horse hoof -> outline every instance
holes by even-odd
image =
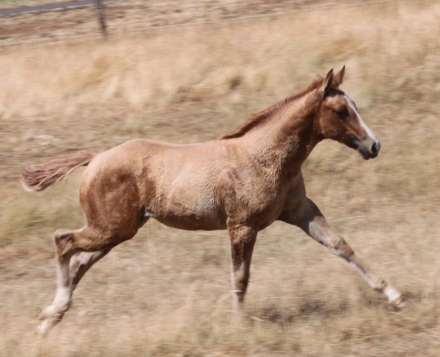
[[[39,324],[35,330],[35,333],[36,335],[41,337],[45,337],[47,333],[47,331],[42,324],[40,326]]]
[[[40,315],[40,319],[42,319],[43,320],[39,326],[37,326],[36,331],[35,329],[36,334],[42,337],[45,337],[52,328],[60,322],[62,318],[62,314],[55,314],[51,316],[45,317],[47,318],[41,317],[44,313],[44,310]]]
[[[44,320],[40,325],[39,324],[35,330],[35,334],[43,338],[44,337],[46,337],[52,326],[52,322],[49,320]]]
[[[48,306],[46,307],[41,309],[39,314],[38,317],[39,320],[44,320],[50,317],[52,311],[49,310],[53,310],[52,306]]]
[[[399,297],[391,302],[391,304],[394,308],[399,309],[400,309],[406,306],[407,302],[401,295],[400,297]]]

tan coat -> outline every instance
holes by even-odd
[[[373,288],[383,293],[394,306],[403,306],[405,302],[400,293],[385,281],[375,276],[346,243],[330,226],[314,203],[307,197],[300,167],[315,146],[323,139],[333,139],[359,151],[365,159],[376,158],[380,149],[380,142],[363,121],[351,99],[339,88],[344,76],[344,67],[336,76],[331,70],[324,79],[316,80],[305,90],[252,117],[233,132],[213,141],[189,145],[178,145],[143,139],[132,140],[99,154],[82,152],[25,169],[23,185],[29,190],[41,190],[66,176],[78,167],[88,165],[82,176],[80,186],[80,202],[87,220],[87,226],[77,231],[58,230],[54,235],[58,263],[58,290],[53,304],[42,310],[40,332],[45,333],[60,320],[70,306],[73,290],[86,271],[113,247],[133,237],[141,226],[151,218],[171,227],[189,230],[209,230],[228,229],[230,236],[236,306],[243,301],[249,278],[249,271],[252,253],[258,232],[278,220],[298,226],[313,238],[352,264]]]

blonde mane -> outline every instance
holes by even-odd
[[[325,78],[319,77],[306,88],[302,91],[286,98],[266,109],[256,114],[251,115],[248,120],[238,127],[233,131],[220,137],[220,140],[236,138],[241,137],[254,128],[264,123],[277,112],[288,104],[300,98],[314,90],[320,86],[323,82]]]

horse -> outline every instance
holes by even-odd
[[[324,139],[332,139],[358,151],[365,160],[377,158],[381,146],[379,140],[362,119],[354,102],[339,87],[344,79],[345,65],[336,75],[330,70],[325,77],[320,76],[305,89],[254,115],[233,131],[215,140],[196,144],[180,145],[144,139],[133,139],[99,154],[83,151],[57,158],[43,164],[24,167],[22,185],[27,191],[42,191],[54,183],[63,179],[79,167],[87,166],[81,177],[79,189],[79,200],[86,219],[86,226],[77,230],[58,229],[54,234],[55,255],[57,264],[57,290],[52,304],[42,309],[39,317],[42,321],[37,329],[43,336],[61,320],[71,305],[73,292],[84,274],[113,248],[123,242],[132,238],[148,220],[154,219],[170,227],[187,230],[228,230],[231,246],[233,301],[235,310],[242,307],[249,279],[251,259],[258,232],[278,220],[301,228],[305,233],[353,266],[371,287],[384,295],[392,306],[400,309],[407,303],[400,292],[373,272],[354,252],[344,239],[331,227],[317,206],[306,194],[301,167],[315,146]]]

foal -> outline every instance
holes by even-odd
[[[30,191],[41,191],[65,177],[80,166],[88,166],[82,175],[79,191],[79,199],[87,221],[86,226],[78,230],[57,230],[54,235],[57,266],[57,291],[53,304],[41,310],[39,332],[44,334],[60,321],[70,306],[73,291],[87,270],[117,245],[132,238],[149,219],[153,218],[168,226],[188,230],[209,230],[228,229],[230,235],[235,306],[241,305],[248,285],[250,264],[257,233],[277,220],[298,226],[310,236],[350,263],[372,288],[384,294],[393,307],[403,307],[406,303],[400,292],[374,274],[355,254],[348,244],[330,226],[316,205],[306,195],[301,166],[315,146],[323,139],[333,139],[357,150],[365,160],[378,156],[380,144],[374,133],[364,123],[353,101],[339,87],[344,78],[345,67],[335,75],[331,69],[325,77],[315,81],[306,89],[253,116],[232,132],[212,141],[190,145],[178,145],[136,138],[100,154],[81,152],[56,159],[44,164],[25,168],[23,175],[23,187]]]

